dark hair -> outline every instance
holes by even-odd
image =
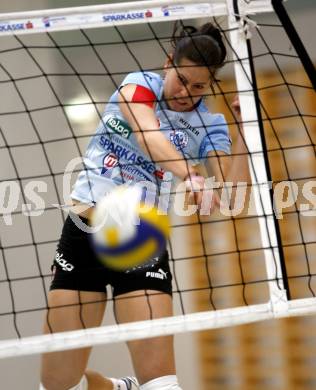
[[[175,65],[180,65],[181,60],[185,58],[199,65],[208,67],[213,74],[217,71],[216,70],[223,66],[226,58],[226,49],[222,37],[221,31],[211,23],[207,23],[198,28],[191,26],[185,26],[180,22],[176,22],[174,28],[173,34],[171,42],[174,50],[173,53],[173,61]]]

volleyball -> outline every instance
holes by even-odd
[[[141,200],[141,188],[134,186],[118,186],[98,202],[92,214],[91,221],[91,225],[93,229],[92,240],[92,244],[100,261],[106,266],[121,271],[138,266],[161,254],[165,249],[170,230],[169,217],[158,212],[158,207],[145,205]]]

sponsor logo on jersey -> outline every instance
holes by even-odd
[[[106,150],[116,155],[119,160],[125,160],[120,162],[124,164],[128,163],[131,165],[137,166],[144,170],[150,174],[152,174],[155,172],[156,168],[154,163],[146,159],[141,155],[133,151],[114,142],[110,139],[103,135],[101,135],[99,142],[100,146]]]
[[[109,169],[111,169],[118,165],[118,160],[117,156],[113,153],[110,153],[106,155],[103,160],[103,167],[101,171],[101,173],[102,175],[106,173]]]
[[[152,11],[148,10],[147,10],[145,14],[145,17],[148,18],[153,17],[153,15]]]
[[[150,177],[148,177],[141,171],[135,167],[131,165],[124,165],[121,167],[122,175],[123,177],[129,180],[141,179],[142,180],[151,180]]]
[[[63,254],[56,251],[55,260],[61,267],[64,271],[68,271],[69,272],[73,270],[74,268],[74,266],[66,260],[63,258]]]
[[[107,119],[106,124],[111,130],[118,134],[127,139],[129,138],[132,132],[132,130],[128,124],[124,121],[115,117],[109,117],[111,118]]]
[[[199,130],[198,130],[192,126],[189,122],[187,122],[184,118],[180,117],[179,120],[180,123],[187,129],[191,131],[194,135],[198,136],[200,134]]]
[[[168,272],[163,271],[160,267],[158,271],[158,272],[147,271],[146,273],[146,277],[149,277],[163,280],[168,278],[167,277]]]
[[[122,13],[118,14],[112,13],[114,14],[109,14],[103,15],[103,21],[106,22],[117,21],[132,20],[139,19],[143,19],[145,18],[145,14],[142,12],[137,12],[133,13]]]
[[[170,139],[171,143],[175,146],[177,150],[181,150],[185,148],[187,146],[189,139],[189,138],[186,132],[185,131],[177,130],[170,133]]]
[[[154,171],[154,175],[158,178],[162,180],[164,177],[164,173],[166,172],[162,169],[158,169]]]
[[[27,29],[31,29],[34,27],[32,22],[28,21],[30,22],[24,23],[7,23],[5,24],[1,23],[0,26],[0,32],[15,31]]]

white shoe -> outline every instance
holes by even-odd
[[[137,377],[126,376],[128,377],[122,377],[118,379],[122,381],[125,383],[127,390],[138,390],[139,388],[139,384],[136,378]]]

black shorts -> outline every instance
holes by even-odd
[[[158,258],[153,259],[147,263],[126,271],[115,271],[106,267],[98,260],[94,251],[90,244],[89,234],[79,229],[73,221],[70,216],[68,216],[63,227],[61,237],[58,244],[53,266],[53,278],[50,289],[66,289],[82,291],[106,292],[106,286],[109,285],[113,287],[113,296],[134,291],[147,289],[172,294],[172,276],[170,272],[168,254],[167,250]],[[87,224],[87,220],[81,218],[83,222]]]

